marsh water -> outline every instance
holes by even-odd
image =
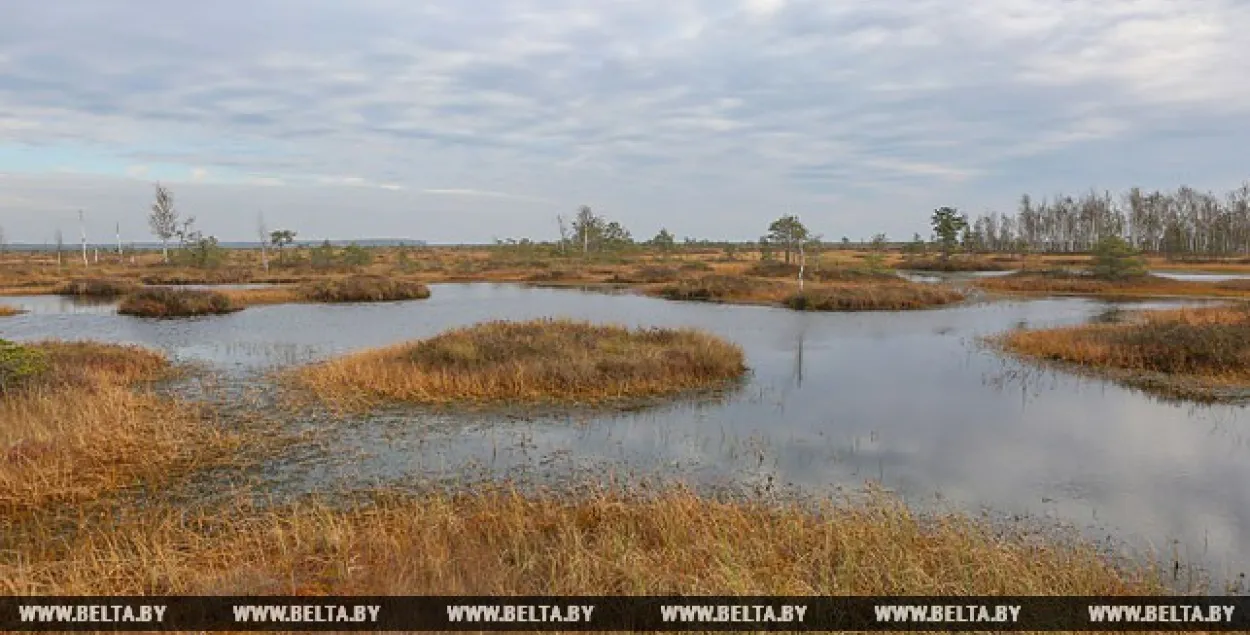
[[[283,425],[321,430],[319,442],[268,458],[258,475],[268,491],[293,493],[426,483],[465,484],[489,478],[550,484],[660,477],[701,486],[816,494],[877,483],[917,504],[1058,521],[1137,553],[1202,565],[1219,581],[1250,569],[1250,417],[1241,406],[1202,406],[1165,402],[1115,384],[1008,361],[979,343],[979,337],[1014,329],[1109,319],[1125,304],[1066,298],[984,303],[913,312],[806,313],[770,308],[669,302],[627,293],[609,294],[488,284],[434,285],[430,300],[386,304],[261,306],[231,315],[183,320],[147,320],[116,315],[111,305],[85,305],[56,297],[1,298],[30,312],[0,321],[0,337],[23,340],[54,337],[136,343],[164,350],[176,359],[205,363],[225,389],[265,393],[270,371],[361,349],[412,339],[485,320],[554,316],[638,325],[699,326],[742,345],[752,374],[741,388],[721,398],[614,414],[455,414],[400,409],[339,421],[327,416],[300,417]]]

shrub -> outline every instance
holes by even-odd
[[[8,393],[44,373],[49,368],[46,357],[42,352],[24,345],[6,340],[0,338],[0,394]]]
[[[143,317],[167,318],[225,314],[241,310],[235,306],[226,295],[214,291],[157,287],[141,290],[126,297],[119,307],[119,314]]]
[[[1093,265],[1091,269],[1093,275],[1101,279],[1116,280],[1145,276],[1147,272],[1146,264],[1144,258],[1125,241],[1121,237],[1111,236],[1098,241],[1093,250]]]

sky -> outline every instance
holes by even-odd
[[[172,189],[179,211],[222,240],[254,240],[260,225],[297,230],[301,239],[399,238],[444,243],[556,237],[558,217],[586,204],[645,239],[664,227],[679,237],[754,240],[777,216],[792,212],[825,238],[928,235],[927,217],[936,206],[952,205],[970,214],[1014,210],[1019,197],[1108,189],[1193,187],[1223,192],[1250,178],[1250,0],[449,0],[216,0],[208,3],[143,0],[0,0],[0,225],[8,242],[49,242],[58,229],[76,241],[78,209],[84,210],[89,238],[110,239],[118,222],[126,241],[151,240],[146,218],[157,180]]]

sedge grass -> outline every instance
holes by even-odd
[[[597,403],[665,396],[697,389],[716,387],[745,374],[743,351],[736,345],[694,329],[632,329],[620,326],[547,319],[524,322],[489,322],[450,331],[429,339],[360,353],[294,371],[296,379],[324,401],[339,405],[373,405],[382,400],[423,404],[474,403]]]
[[[371,500],[340,508],[313,500],[267,511],[239,502],[235,508],[192,514],[180,509],[126,510],[110,523],[81,529],[66,543],[31,533],[12,538],[21,557],[0,557],[0,592],[8,594],[234,594],[645,595],[649,594],[904,595],[1122,595],[1163,593],[1156,574],[1149,568],[1126,569],[1114,566],[1094,548],[1074,540],[1003,529],[957,513],[921,517],[894,498],[879,493],[864,501],[831,503],[823,506],[711,500],[675,488],[646,496],[607,492],[575,497],[494,491],[465,494],[378,494]]]
[[[140,317],[169,318],[228,314],[243,308],[232,303],[229,297],[219,292],[195,289],[183,289],[164,287],[153,287],[140,290],[125,297],[117,309],[120,314]]]
[[[994,339],[1005,350],[1024,357],[1073,364],[1087,369],[1128,372],[1122,377],[1132,383],[1155,385],[1161,391],[1178,396],[1211,397],[1213,390],[1231,388],[1250,389],[1250,308],[1238,305],[1145,312],[1124,323],[1093,324],[1042,330],[1013,331]],[[1158,376],[1174,380],[1161,385],[1155,380]]]
[[[358,275],[342,278],[333,278],[306,284],[300,290],[300,294],[309,301],[334,303],[343,302],[381,302],[425,299],[430,296],[430,289],[419,282],[374,275]]]
[[[58,289],[58,293],[62,295],[85,297],[108,298],[123,296],[138,290],[139,285],[127,280],[107,278],[76,278],[63,283]]]

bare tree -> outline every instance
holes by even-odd
[[[561,254],[566,254],[569,241],[569,233],[566,221],[563,215],[557,215],[557,222],[560,238],[560,250]]]
[[[83,210],[79,210],[80,229],[81,241],[81,250],[84,267],[89,267],[90,264],[88,258],[87,239],[85,229],[85,222]]]
[[[149,223],[154,235],[161,240],[164,263],[169,263],[168,246],[168,241],[178,233],[178,213],[175,207],[172,193],[158,182],[155,186],[155,200],[151,207],[151,213],[149,217]]]
[[[264,271],[267,273],[269,272],[269,262],[267,249],[270,238],[271,238],[264,218],[263,212],[258,214],[258,224],[257,228],[259,241],[261,246],[262,256],[262,263]]]
[[[64,238],[62,229],[58,228],[55,231],[54,238],[56,246],[56,255],[58,270],[62,265],[62,253],[64,245]]]

